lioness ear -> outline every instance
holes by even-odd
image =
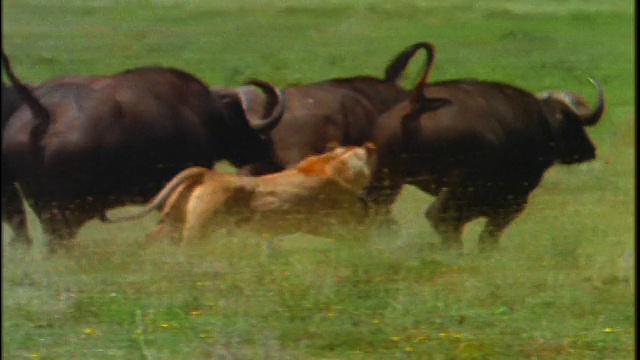
[[[336,141],[330,141],[330,142],[326,144],[325,150],[326,152],[330,152],[340,147],[340,144]]]
[[[363,146],[369,156],[370,156],[375,153],[376,148],[377,148],[375,144],[371,142],[367,142],[363,144]]]

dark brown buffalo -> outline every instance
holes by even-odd
[[[280,119],[284,111],[283,93],[267,83],[257,80],[249,83],[267,92],[270,106],[267,117],[255,117],[245,111],[245,97],[241,91],[221,97],[191,74],[173,68],[143,67],[107,76],[81,76],[57,78],[37,86],[33,91],[22,89],[21,96],[28,106],[20,107],[9,120],[3,132],[2,145],[3,182],[14,182],[19,184],[27,201],[38,216],[53,245],[74,236],[81,225],[93,218],[101,216],[107,208],[137,202],[147,202],[173,175],[190,166],[210,166],[223,158],[240,167],[261,160],[261,154],[268,153],[270,144],[265,137]],[[6,73],[15,87],[21,84],[11,70],[3,52]]]
[[[426,50],[427,60],[423,75],[427,75],[433,63],[433,45],[427,42],[419,42],[408,47],[394,58],[387,67],[384,78],[365,76],[331,79],[312,84],[291,86],[284,89],[287,100],[287,108],[283,117],[277,127],[270,133],[273,144],[273,150],[268,156],[268,160],[240,169],[240,173],[248,175],[261,175],[278,171],[295,165],[307,156],[324,152],[328,143],[334,142],[347,146],[360,146],[371,138],[371,132],[378,117],[395,105],[407,99],[410,92],[399,85],[398,81],[403,73],[409,61],[421,49]],[[262,109],[265,97],[254,92],[249,96],[251,109]]]
[[[425,215],[441,238],[446,248],[462,249],[461,235],[465,224],[479,217],[486,217],[487,221],[479,237],[479,250],[487,250],[495,248],[503,231],[523,210],[530,194],[540,182],[545,171],[555,163],[573,164],[595,159],[595,148],[584,128],[597,124],[604,112],[604,95],[602,87],[594,81],[599,93],[598,104],[593,110],[579,94],[567,91],[549,91],[537,96],[516,87],[496,82],[468,80],[452,80],[427,84],[426,91],[418,91],[415,98],[398,105],[380,118],[371,139],[378,146],[378,162],[374,167],[374,181],[365,193],[379,219],[389,221],[391,206],[404,184],[410,184],[437,197]],[[427,109],[429,101],[425,96],[448,99],[450,103],[437,109]]]
[[[26,214],[17,187],[9,180],[11,177],[5,166],[2,166],[2,186],[1,190],[2,194],[2,220],[6,222],[13,231],[13,240],[21,242],[28,241],[26,221]],[[1,127],[3,133],[8,120],[23,103],[22,99],[19,95],[15,86],[7,84],[2,80],[2,93],[1,91],[2,111]]]
[[[2,127],[3,129],[8,120],[11,116],[22,104],[22,100],[18,94],[14,86],[6,84],[3,80],[2,82],[1,87],[1,97]]]

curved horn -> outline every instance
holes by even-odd
[[[257,118],[250,115],[248,100],[242,92],[238,92],[241,103],[247,119],[250,126],[257,131],[264,133],[269,132],[277,126],[284,114],[286,106],[286,97],[284,93],[281,89],[274,86],[268,82],[261,80],[253,79],[246,82],[246,85],[252,85],[257,87],[267,94],[267,98],[265,108],[265,114],[269,114],[269,109],[271,114],[264,118]]]
[[[598,90],[598,103],[596,107],[593,111],[589,111],[583,112],[578,114],[584,126],[592,126],[597,124],[602,117],[604,111],[605,103],[605,99],[604,90],[600,83],[596,80],[590,77],[588,79]]]
[[[593,111],[583,97],[575,93],[569,91],[553,90],[543,92],[536,95],[539,100],[542,100],[550,98],[560,102],[567,106],[580,120],[584,126],[592,126],[598,123],[603,114],[605,105],[605,99],[603,87],[601,85],[598,81],[592,78],[587,78],[598,89],[598,103]]]

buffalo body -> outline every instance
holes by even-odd
[[[452,80],[427,84],[416,98],[397,105],[379,119],[371,139],[378,147],[378,163],[374,166],[372,183],[367,190],[367,196],[380,223],[390,223],[390,208],[404,184],[411,184],[437,198],[425,214],[447,247],[460,249],[462,231],[465,224],[479,217],[486,217],[487,221],[479,239],[480,250],[495,248],[502,232],[524,209],[530,194],[539,184],[546,170],[556,163],[572,164],[590,160],[595,157],[595,147],[585,131],[585,126],[595,125],[602,116],[604,108],[604,96],[602,88],[597,83],[599,98],[596,108],[592,109],[581,95],[567,91],[551,91],[536,95],[516,87],[496,82],[469,80]],[[427,97],[447,99],[448,103],[435,109],[429,106]]]
[[[426,50],[427,60],[422,79],[424,81],[433,63],[433,45],[427,42],[419,42],[408,47],[397,55],[388,65],[383,78],[365,76],[331,79],[312,84],[289,86],[284,89],[287,100],[287,107],[281,121],[269,135],[273,145],[273,151],[268,155],[268,159],[243,168],[240,172],[247,175],[261,175],[278,171],[294,166],[307,156],[324,152],[328,143],[335,143],[352,146],[360,146],[371,138],[373,128],[379,116],[407,98],[411,92],[398,84],[408,62],[421,49]],[[264,103],[263,96],[254,92],[250,107],[260,109]]]
[[[3,131],[2,148],[3,175],[6,170],[10,177],[2,181],[19,183],[25,197],[38,216],[52,244],[73,237],[83,223],[102,214],[109,207],[147,201],[178,172],[190,166],[212,166],[217,160],[226,159],[238,166],[259,161],[261,153],[268,153],[270,144],[264,137],[281,118],[284,106],[281,92],[265,82],[257,81],[251,83],[267,92],[273,111],[265,118],[253,118],[245,111],[244,96],[241,92],[222,98],[193,75],[173,68],[142,67],[107,76],[80,76],[57,78],[46,82],[22,95],[27,104],[19,108],[8,121]],[[20,84],[11,71],[5,55],[5,67],[14,85]]]

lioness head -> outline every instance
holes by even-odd
[[[375,152],[375,145],[369,142],[360,147],[354,146],[348,146],[346,147],[333,145],[329,147],[329,151],[323,154],[309,157],[304,160],[296,167],[298,171],[308,176],[328,176],[345,186],[350,188],[357,192],[361,192],[369,182],[371,177],[370,166],[371,168],[371,160]]]

